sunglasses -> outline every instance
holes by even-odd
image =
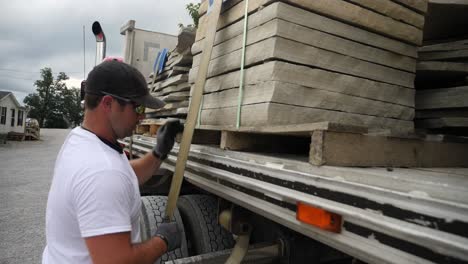
[[[122,97],[109,93],[105,92],[101,92],[102,94],[111,96],[114,98],[124,102],[128,104],[132,104],[135,112],[136,113],[140,115],[145,113],[145,107],[142,105],[140,105],[130,99]]]

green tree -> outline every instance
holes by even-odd
[[[64,72],[60,72],[56,78],[54,79],[51,68],[41,69],[41,79],[34,82],[36,89],[36,93],[32,93],[25,97],[24,102],[26,104],[30,107],[29,117],[37,119],[41,127],[56,128],[65,128],[80,124],[82,117],[82,111],[80,107],[80,101],[79,90],[75,88],[69,89],[64,82],[70,78]]]
[[[193,21],[193,23],[192,25],[188,25],[188,27],[198,27],[199,19],[200,15],[199,14],[199,10],[201,3],[193,4],[195,3],[190,3],[186,5],[186,9],[191,17]],[[181,23],[180,23],[177,25],[181,28],[185,26]]]
[[[69,89],[62,89],[62,96],[63,100],[59,101],[61,102],[60,108],[63,109],[63,114],[66,118],[71,126],[75,126],[79,125],[82,121],[83,117],[83,111],[81,107],[80,94],[80,89],[76,88]]]
[[[194,23],[193,25],[196,27],[198,27],[199,19],[199,10],[201,3],[193,4],[195,3],[190,3],[186,5],[186,9],[189,13],[190,17],[191,16]]]

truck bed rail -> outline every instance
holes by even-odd
[[[317,167],[297,158],[287,157],[274,157],[266,155],[223,150],[216,147],[192,145],[185,175],[186,180],[203,189],[261,215],[289,228],[369,263],[468,263],[468,169],[456,168],[443,169],[429,168],[422,169],[356,168],[334,167],[327,166]],[[341,215],[343,219],[342,232],[338,234],[328,232],[303,223],[296,219],[296,205],[299,201]],[[132,149],[136,156],[146,153],[152,149],[156,139],[142,136],[134,136]],[[178,146],[176,146],[162,166],[173,171],[177,157]],[[129,139],[120,142],[128,147]]]

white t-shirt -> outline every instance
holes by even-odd
[[[81,128],[74,128],[66,139],[57,157],[51,188],[49,194],[46,213],[46,233],[47,245],[44,250],[42,264],[67,263],[92,263],[84,238],[107,234],[131,231],[131,243],[140,243],[140,234],[139,221],[141,205],[141,201],[137,178],[125,155],[101,141],[95,134]]]

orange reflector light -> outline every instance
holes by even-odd
[[[342,224],[342,216],[337,214],[326,211],[322,209],[310,206],[301,202],[297,202],[297,211],[296,216],[297,220],[312,225],[321,229],[336,233],[340,233]]]

